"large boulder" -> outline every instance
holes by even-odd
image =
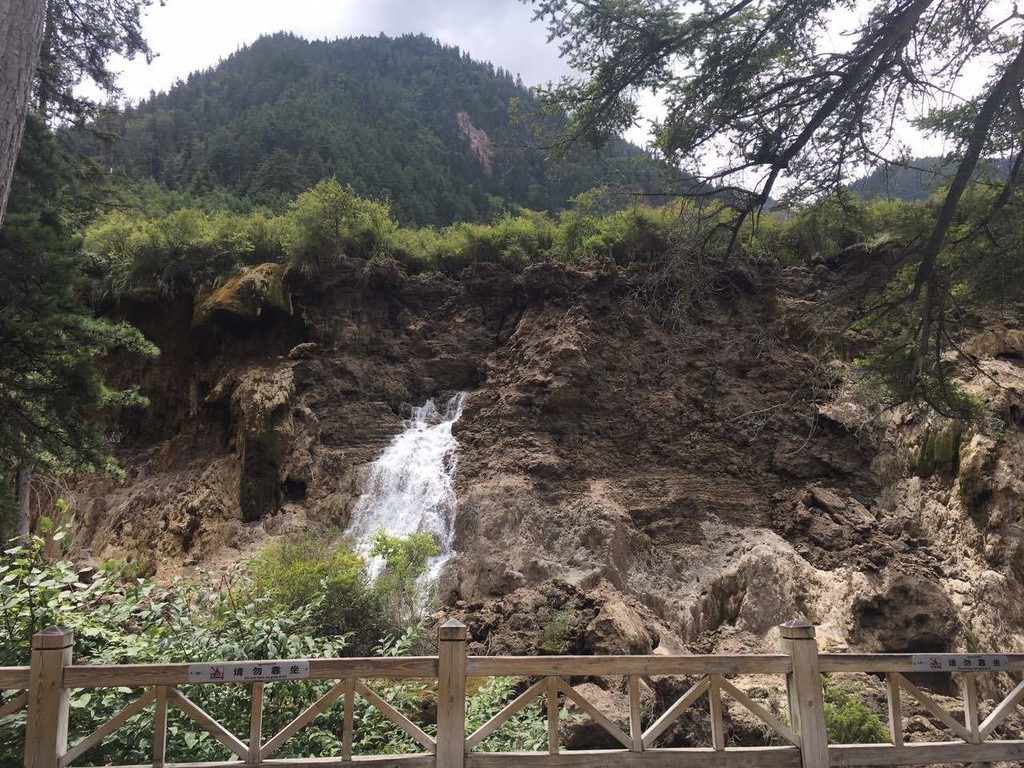
[[[293,312],[290,292],[284,281],[289,269],[287,265],[274,263],[265,263],[257,266],[245,268],[227,281],[219,288],[196,303],[192,323],[193,327],[200,327],[212,321],[223,321],[239,323],[252,322],[261,317],[268,309],[289,315]]]

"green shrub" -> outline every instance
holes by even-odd
[[[884,743],[889,742],[889,732],[887,727],[875,713],[863,702],[861,690],[849,684],[837,685],[824,678],[824,690],[825,696],[824,713],[829,744]]]
[[[819,199],[810,205],[801,208],[784,220],[774,235],[774,241],[771,248],[783,261],[802,261],[816,254],[831,255],[851,245],[869,239],[868,217],[866,208],[859,200],[846,194]]]
[[[406,537],[392,536],[382,529],[372,536],[370,556],[384,558],[384,568],[374,587],[379,598],[390,614],[392,623],[400,625],[417,623],[427,607],[430,595],[424,594],[420,578],[427,572],[429,559],[440,553],[440,547],[430,534],[414,533]]]
[[[350,649],[342,636],[316,637],[309,633],[328,595],[312,588],[306,602],[284,611],[243,573],[198,577],[160,585],[146,579],[133,579],[114,566],[84,582],[70,561],[49,562],[44,556],[44,542],[36,537],[28,546],[13,547],[0,554],[0,666],[28,664],[32,633],[55,623],[75,631],[75,664],[194,663],[235,660],[337,657]],[[80,764],[148,764],[152,756],[152,714],[145,712],[129,720],[81,759]],[[69,742],[75,743],[112,718],[143,691],[115,687],[72,691]],[[264,686],[263,733],[277,732],[336,683],[332,681],[285,680]],[[233,733],[248,734],[250,703],[249,685],[182,685],[182,692]],[[362,697],[355,698],[355,754],[418,752],[422,749]],[[274,758],[340,754],[344,711],[339,701],[287,742]],[[231,757],[222,745],[174,709],[168,717],[168,762],[224,761]],[[372,681],[376,693],[431,735],[437,730],[425,715],[427,702],[437,694],[432,683],[416,681]],[[539,748],[546,742],[546,724],[539,703],[514,716],[509,724],[485,742],[482,749]],[[482,687],[468,702],[468,722],[473,729],[489,719],[515,694],[518,683],[510,678],[499,678]],[[0,721],[0,765],[20,765],[24,755],[25,710]],[[370,649],[374,655],[403,656],[413,651],[424,628],[422,623]],[[275,571],[291,580],[293,598],[310,588],[293,566],[318,549],[308,542],[298,550],[303,557],[266,555],[264,560],[283,560],[292,565]],[[353,573],[354,554],[329,550],[332,564]]]
[[[293,264],[313,274],[321,273],[343,256],[362,258],[369,258],[390,252],[397,229],[388,204],[359,198],[350,185],[342,186],[335,178],[320,182],[310,190],[299,195],[286,215],[285,249]]]
[[[340,635],[348,637],[350,650],[355,655],[366,655],[384,635],[395,631],[396,626],[389,618],[383,592],[372,584],[367,573],[365,560],[353,551],[348,543],[314,534],[307,534],[269,544],[248,563],[254,595],[266,599],[271,612],[295,611],[310,606],[317,606],[309,615],[310,623],[306,631],[319,635]]]
[[[537,751],[547,749],[547,721],[541,698],[537,699],[508,719],[505,724],[483,742],[478,749],[484,752]],[[522,680],[511,677],[499,677],[490,679],[467,699],[466,730],[471,733],[479,728],[520,692]]]
[[[566,606],[557,611],[547,620],[542,628],[538,638],[538,649],[546,653],[557,654],[563,654],[570,651],[578,631],[576,613],[571,606]]]

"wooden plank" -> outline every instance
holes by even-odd
[[[631,739],[614,723],[589,702],[578,692],[567,683],[559,678],[555,678],[559,690],[575,703],[599,725],[603,728],[627,749],[632,749],[633,744]]]
[[[1020,682],[1011,692],[989,715],[981,725],[979,729],[982,740],[987,739],[993,732],[1007,717],[1018,705],[1024,696],[1024,682]]]
[[[712,738],[712,746],[715,751],[722,751],[725,747],[725,739],[723,713],[721,697],[721,675],[709,675],[709,686],[708,691]]]
[[[900,674],[894,674],[899,686],[909,694],[930,713],[949,728],[960,738],[966,742],[970,742],[970,735],[966,728],[938,705],[933,699]]]
[[[260,760],[265,760],[277,751],[294,735],[327,709],[344,693],[346,683],[342,682],[335,685],[312,704],[304,710],[279,732],[260,747],[258,751]]]
[[[162,768],[165,762],[166,752],[167,728],[168,700],[168,689],[163,686],[155,688],[156,694],[154,716],[153,749],[153,768]]]
[[[157,685],[176,686],[190,684],[221,684],[225,681],[192,683],[188,677],[189,664],[147,664],[143,665],[83,665],[71,667],[64,671],[64,687],[73,688],[117,687],[147,687]],[[294,660],[273,660],[261,662],[288,664],[294,661],[308,661],[310,670],[309,680],[340,680],[348,677],[368,679],[436,678],[438,665],[436,657],[389,657],[385,658],[361,658]],[[209,662],[215,664],[232,665],[233,661]],[[255,660],[243,662],[247,664],[259,663]]]
[[[823,653],[818,655],[821,672],[872,672],[876,673],[897,672],[902,673],[920,671],[914,667],[912,659],[915,654],[835,654]],[[1024,670],[1024,654],[998,654],[1007,656],[1008,664],[1005,668],[987,670],[993,672],[1013,670]],[[958,658],[958,654],[927,654],[942,660]]]
[[[631,746],[630,748],[632,752],[643,752],[643,733],[641,715],[640,678],[636,676],[629,676],[628,683],[630,707],[630,728]]]
[[[429,752],[433,754],[436,750],[436,742],[390,704],[384,700],[380,696],[360,682],[355,680],[355,691],[365,698],[389,720],[403,730]]]
[[[28,701],[28,691],[22,691],[21,693],[9,699],[0,706],[0,720],[20,710],[26,706]]]
[[[532,685],[505,706],[484,724],[466,740],[466,750],[470,752],[495,732],[511,717],[516,714],[545,692],[547,684],[546,679],[541,679]]]
[[[792,671],[787,677],[787,696],[790,718],[794,731],[799,734],[802,768],[829,768],[828,738],[824,712],[824,698],[815,627],[804,620],[793,620],[779,626],[781,648],[792,658]]]
[[[643,743],[645,748],[650,748],[656,740],[668,727],[708,689],[709,681],[707,677],[703,677],[685,693],[664,713],[658,719],[643,735]]]
[[[974,673],[967,673],[962,675],[965,726],[969,736],[968,741],[973,744],[979,744],[981,740],[979,723],[980,723],[976,677]]]
[[[727,675],[738,674],[785,674],[791,670],[789,658],[784,655],[735,655],[707,656],[703,655],[675,656],[648,655],[644,656],[555,656],[533,657],[469,657],[467,664],[467,675],[477,677],[511,676],[528,677],[563,676],[599,676],[702,675],[711,673]]]
[[[781,736],[795,746],[799,746],[799,736],[790,728],[784,724],[769,711],[756,702],[729,681],[719,677],[718,681],[720,688],[736,701],[774,730]]]
[[[904,742],[902,711],[899,682],[894,673],[890,673],[886,675],[887,687],[887,697],[890,737],[891,743],[895,746],[902,746]]]
[[[381,679],[437,678],[438,673],[438,657],[386,657],[376,658],[314,659],[310,661],[310,679],[332,679],[337,680],[349,678],[370,680]]]
[[[473,753],[467,756],[466,768],[578,768],[698,768],[751,768],[755,766],[766,768],[800,768],[800,751],[793,746],[729,748],[717,752],[709,748],[658,749],[639,753],[617,750],[575,750],[554,755],[542,753]]]
[[[24,768],[56,768],[60,757],[66,752],[69,716],[69,690],[62,685],[63,672],[72,664],[74,637],[72,630],[52,627],[33,634],[25,732],[25,757]]]
[[[546,701],[548,740],[548,753],[551,755],[557,755],[559,751],[559,739],[558,730],[559,722],[558,717],[559,713],[558,704],[558,677],[550,676],[546,678]]]
[[[377,768],[435,768],[435,757],[431,754],[416,754],[414,755],[388,755],[356,756],[350,761],[345,761],[338,757],[273,759],[257,765],[239,761],[233,761],[174,763],[167,768],[351,768],[355,765]],[[129,766],[118,766],[118,768],[152,768],[148,765],[131,765]]]
[[[19,666],[17,667],[0,667],[0,690],[14,690],[27,689],[29,684],[29,679],[30,667],[26,666]]]
[[[833,768],[844,768],[848,766],[868,766],[927,765],[953,763],[1020,761],[1024,760],[1024,741],[992,741],[979,744],[971,744],[959,742],[938,742],[908,743],[900,747],[889,745],[864,744],[833,746],[828,749]]]
[[[60,759],[58,765],[62,768],[71,764],[80,756],[100,743],[133,717],[139,714],[155,700],[157,693],[153,690],[149,690],[133,701],[110,719],[67,751]]]
[[[168,689],[168,702],[187,715],[218,741],[242,760],[246,759],[248,752],[248,747],[222,725],[183,694],[175,689]]]
[[[261,748],[262,740],[263,702],[263,682],[254,682],[251,687],[250,724],[247,761],[258,764],[262,761]]]
[[[437,746],[436,757],[437,768],[464,768],[466,745],[466,672],[468,631],[466,625],[457,620],[451,619],[438,626]]]
[[[342,741],[342,759],[349,762],[352,758],[354,729],[354,702],[355,688],[353,679],[345,679],[344,707]]]

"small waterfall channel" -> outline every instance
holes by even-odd
[[[457,467],[457,442],[452,432],[453,425],[462,416],[467,393],[459,393],[449,400],[442,412],[431,399],[414,410],[404,429],[371,466],[365,490],[355,505],[347,532],[356,540],[358,551],[368,555],[372,536],[381,529],[394,536],[407,536],[413,533],[431,534],[439,544],[441,552],[429,561],[429,570],[425,578],[435,580],[444,564],[453,555],[455,501],[454,478]],[[383,558],[371,558],[369,565],[371,577],[376,578],[384,567]]]

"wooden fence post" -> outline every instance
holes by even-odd
[[[793,727],[800,737],[802,768],[829,768],[830,763],[824,713],[824,698],[820,672],[817,644],[813,625],[801,620],[793,620],[781,625],[780,630],[782,652],[790,656],[793,670],[787,677],[787,689],[790,715]]]
[[[438,628],[439,640],[438,698],[436,768],[463,768],[465,763],[467,627],[457,620],[449,620]]]
[[[73,630],[59,627],[51,627],[35,634],[32,639],[32,645],[29,680],[24,768],[56,768],[67,747],[69,708],[69,691],[63,685],[63,670],[72,664]]]

